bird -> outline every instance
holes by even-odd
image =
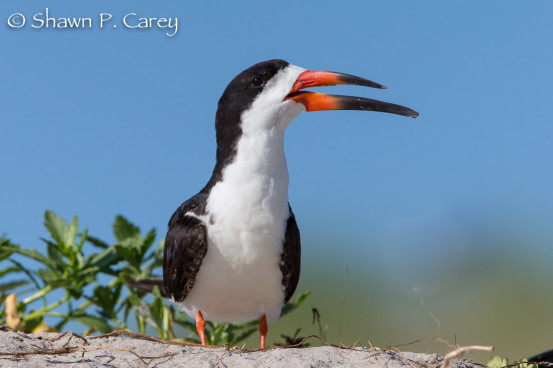
[[[293,119],[303,111],[340,110],[378,111],[416,118],[419,114],[410,108],[367,98],[317,93],[303,90],[307,88],[347,84],[383,89],[384,85],[353,75],[333,72],[309,70],[293,65],[283,60],[275,59],[257,63],[238,74],[227,86],[218,102],[215,123],[217,149],[215,167],[206,185],[196,194],[179,206],[170,219],[163,252],[163,292],[183,311],[195,321],[201,344],[206,345],[205,320],[216,322],[248,322],[259,318],[260,346],[265,349],[269,323],[279,318],[283,305],[290,300],[299,282],[301,250],[300,232],[288,198],[289,177],[284,148],[285,131]]]

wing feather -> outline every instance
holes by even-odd
[[[163,281],[166,293],[168,297],[172,298],[177,302],[183,301],[193,288],[196,276],[207,252],[207,231],[205,226],[201,220],[186,214],[198,207],[194,197],[181,205],[173,215],[169,223],[169,229],[165,241],[163,267]]]
[[[282,282],[285,292],[284,304],[289,301],[296,289],[299,280],[301,259],[301,245],[299,229],[296,222],[295,217],[289,204],[290,216],[287,221],[287,225],[284,239],[283,250],[280,267],[283,277]]]

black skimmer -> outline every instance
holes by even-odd
[[[215,124],[217,143],[216,164],[211,177],[204,188],[197,194],[183,203],[171,217],[165,242],[163,266],[163,283],[165,294],[191,317],[196,319],[196,325],[202,344],[206,344],[205,331],[205,319],[217,322],[245,322],[260,318],[261,347],[264,348],[268,322],[277,320],[283,306],[292,296],[298,283],[300,271],[300,233],[288,200],[289,178],[284,150],[285,129],[301,111],[338,110],[357,110],[386,112],[416,118],[418,113],[406,107],[366,98],[323,94],[303,91],[303,88],[347,84],[383,88],[380,84],[352,75],[321,71],[309,71],[282,60],[269,60],[255,65],[243,71],[230,82],[219,101]]]

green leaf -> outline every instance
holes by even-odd
[[[160,267],[163,265],[163,257],[164,243],[164,239],[162,239],[155,250],[149,254],[147,258],[144,259],[147,261],[152,261],[145,266],[141,267],[147,275],[151,275],[153,269]]]
[[[110,247],[98,253],[90,255],[85,261],[82,272],[89,272],[88,269],[93,268],[97,269],[97,272],[101,271],[105,268],[115,264],[122,260],[122,259],[114,247]]]
[[[97,312],[101,317],[102,317],[106,319],[112,319],[116,317],[116,314],[106,310],[103,309]]]
[[[86,242],[87,241],[95,246],[100,248],[104,248],[104,249],[109,247],[109,245],[103,241],[97,238],[87,234],[86,238]]]
[[[242,341],[246,339],[251,335],[258,330],[258,329],[257,325],[256,327],[251,327],[242,332],[241,333],[241,334],[237,336],[227,343],[230,345],[236,345]]]
[[[124,217],[121,215],[117,215],[115,221],[113,225],[113,232],[115,237],[118,241],[122,241],[129,238],[134,237],[140,236],[140,229],[130,222]]]
[[[80,251],[81,250],[77,250],[77,253],[74,254],[75,258],[75,261],[73,265],[73,269],[74,273],[79,273],[82,268],[83,268],[84,264],[84,260],[83,255]]]
[[[65,227],[64,232],[64,243],[68,249],[70,249],[74,252],[78,251],[77,250],[75,245],[76,239],[78,232],[78,217],[74,216],[69,226]]]
[[[8,267],[1,270],[0,271],[0,278],[10,273],[16,272],[20,272],[21,270],[17,267]]]
[[[83,293],[83,288],[78,285],[72,285],[68,286],[65,286],[65,291],[70,294],[72,298],[76,300],[80,299]]]
[[[76,315],[71,315],[71,319],[81,323],[88,327],[93,328],[103,333],[108,333],[113,331],[112,327],[103,319],[92,315],[88,315],[83,312]]]
[[[80,240],[78,246],[77,244],[77,249],[80,254],[82,250],[82,248],[87,238],[88,234],[88,230],[86,227],[80,235]]]
[[[136,296],[135,294],[131,293],[128,295],[128,299],[130,303],[133,307],[138,307],[142,306],[143,303],[141,299]]]
[[[54,212],[50,210],[47,210],[44,215],[45,220],[44,224],[48,231],[51,237],[61,246],[65,246],[65,234],[66,222],[59,216]]]
[[[146,235],[141,245],[141,249],[140,250],[142,258],[144,257],[148,250],[155,240],[156,237],[156,233],[155,229],[151,229]]]
[[[508,364],[508,359],[504,359],[498,356],[494,356],[493,358],[488,361],[486,365],[493,368],[502,368],[507,366]]]
[[[140,244],[138,243],[136,237],[135,239],[131,238],[126,239],[121,241],[115,244],[114,246],[118,254],[126,260],[133,267],[140,270],[141,258],[139,252],[139,248]]]
[[[149,307],[150,315],[153,320],[157,326],[161,326],[163,322],[165,305],[159,289],[156,285],[153,290],[154,299],[152,303],[151,303]]]
[[[135,312],[135,317],[141,334],[145,333],[146,322],[146,318],[145,316],[148,312],[147,308],[145,308],[145,303],[133,293],[128,294],[128,301],[132,308]],[[126,319],[130,311],[128,308],[125,312],[125,319]]]
[[[139,313],[135,313],[135,316],[137,324],[139,328],[139,333],[141,334],[145,334],[146,326],[146,321],[145,317],[141,314]]]
[[[22,330],[26,332],[30,332],[32,331],[41,324],[43,320],[42,316],[29,320],[22,319],[24,320],[22,320],[20,325],[19,326]]]
[[[45,265],[50,268],[56,268],[56,264],[49,258],[45,256],[36,250],[34,249],[30,249],[22,248],[17,250],[14,252],[24,256],[25,256],[41,263]]]
[[[211,326],[212,330],[211,334],[206,334],[207,336],[206,337],[209,342],[210,345],[217,345],[221,343],[225,343],[226,342],[223,335],[227,336],[228,338],[228,334],[227,330],[229,329],[230,325],[230,324],[209,323],[208,321],[208,325]]]
[[[514,364],[518,364],[518,367],[523,368],[538,368],[538,365],[536,364],[529,364],[527,359],[523,359],[519,361],[515,361]]]
[[[48,257],[51,261],[57,265],[60,270],[64,269],[66,266],[65,262],[63,260],[63,256],[58,245],[55,243],[43,239],[47,244],[47,251]]]
[[[163,322],[161,327],[162,331],[162,335],[161,337],[165,339],[169,339],[172,331],[172,317],[171,312],[168,307],[164,304]]]
[[[120,284],[114,288],[110,288],[103,286],[99,286],[94,289],[94,295],[90,300],[100,307],[105,311],[109,312],[113,315],[114,309],[119,297],[122,288],[122,284]]]
[[[9,240],[4,238],[0,238],[0,261],[1,261],[10,257],[16,250],[20,249],[19,245],[12,244]]]
[[[163,258],[163,254],[165,242],[165,238],[161,239],[158,245],[158,246],[153,254],[154,259],[159,260],[160,262],[160,267],[162,264]]]
[[[37,289],[41,289],[41,287],[31,272],[31,271],[26,268],[20,263],[12,259],[11,259],[8,261],[15,265],[18,269],[25,273],[31,280]]]
[[[61,274],[51,269],[40,269],[35,272],[43,281],[46,285],[50,285],[53,289],[54,288],[64,287],[72,284],[72,280],[66,278]]]
[[[171,306],[170,309],[172,316],[173,314],[173,319],[174,323],[176,323],[182,326],[191,331],[195,331],[196,330],[196,326],[194,322],[190,321],[187,317],[185,313],[178,311],[176,311],[174,306]]]
[[[283,316],[298,308],[307,298],[311,293],[311,291],[306,291],[298,296],[294,301],[290,301],[285,305],[284,306],[281,313],[281,316]]]
[[[25,280],[18,280],[9,282],[6,283],[0,284],[0,292],[4,293],[5,292],[16,289],[21,286],[29,284],[29,281]]]

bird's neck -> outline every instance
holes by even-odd
[[[236,154],[234,158],[222,171],[222,182],[228,183],[227,185],[232,186],[239,190],[239,188],[249,188],[252,193],[256,193],[263,196],[269,196],[273,193],[286,197],[288,187],[289,179],[284,148],[284,130],[278,127],[274,127],[270,129],[263,129],[251,131],[244,131],[236,145]]]
[[[233,160],[221,170],[221,180],[214,184],[209,196],[208,211],[216,217],[229,219],[243,216],[247,216],[254,226],[261,226],[264,222],[284,221],[288,216],[288,187],[289,179],[284,150],[284,129],[276,125],[273,129],[244,130],[236,146],[236,154]]]
[[[232,178],[231,171],[237,174],[240,178],[239,180],[249,180],[255,177],[261,177],[274,179],[282,184],[284,190],[287,190],[288,184],[288,174],[285,154],[284,151],[284,129],[276,127],[266,130],[266,129],[249,132],[245,131],[242,136],[237,145],[237,153],[234,160],[228,169],[229,173],[226,177],[233,180],[238,178]]]

